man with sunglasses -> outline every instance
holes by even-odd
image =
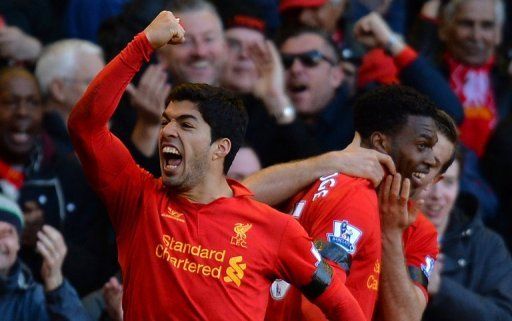
[[[304,27],[286,34],[280,42],[280,49],[282,60],[285,70],[285,80],[287,93],[300,118],[305,121],[311,133],[318,140],[321,151],[327,151],[346,147],[350,142],[354,133],[351,109],[347,103],[347,90],[342,84],[344,76],[340,63],[340,56],[336,46],[328,34],[318,29],[308,27]]]

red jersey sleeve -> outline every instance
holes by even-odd
[[[318,251],[305,231],[298,222],[290,218],[287,226],[280,243],[278,251],[278,257],[276,265],[277,277],[286,280],[298,288],[315,296],[314,303],[318,305],[330,320],[365,320],[364,316],[355,299],[340,279],[332,270],[330,266],[323,261]]]
[[[404,242],[404,250],[407,268],[412,279],[418,287],[422,290],[428,300],[428,294],[427,290],[428,280],[432,271],[439,252],[439,249],[436,229],[430,221],[420,212],[417,219],[409,228],[405,230],[403,238]]]
[[[131,195],[125,195],[140,189],[144,180],[151,176],[138,167],[122,142],[109,131],[108,122],[113,114],[127,86],[144,61],[148,61],[153,50],[144,33],[139,33],[134,40],[97,75],[71,113],[68,124],[71,139],[89,181],[107,204],[114,226],[118,225],[118,213],[128,216],[134,211],[123,211],[119,205],[125,200],[129,200]]]
[[[377,197],[374,189],[369,181],[342,175],[320,178],[319,183],[315,184],[302,200],[304,208],[299,220],[313,239],[331,243],[336,245],[351,258],[351,266],[345,283],[361,307],[367,320],[371,320],[378,295],[378,282],[380,271],[381,249],[381,233]],[[343,278],[346,272],[337,264],[332,263],[336,271]],[[330,183],[321,184],[329,179],[333,179]],[[304,309],[304,313],[310,313]]]

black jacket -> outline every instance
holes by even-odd
[[[463,194],[459,199],[456,209],[452,212],[450,222],[441,243],[441,251],[444,256],[441,284],[438,294],[431,298],[424,315],[423,321],[459,320],[472,321],[497,321],[512,320],[512,260],[501,237],[484,226],[477,212],[477,204],[475,199]]]

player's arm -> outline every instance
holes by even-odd
[[[305,296],[322,310],[331,321],[340,320],[362,321],[366,320],[364,315],[357,302],[338,275],[334,272],[332,268],[321,256],[302,227],[294,219],[290,219],[279,246],[277,266],[278,277],[289,282],[302,291]]]
[[[403,232],[414,220],[414,213],[408,210],[408,200],[410,188],[410,181],[406,178],[403,183],[400,174],[386,177],[379,191],[379,201],[382,231],[382,260],[381,279],[379,293],[379,312],[384,321],[420,321],[427,302],[422,289],[414,283],[410,276],[405,257],[403,245]]]
[[[360,138],[357,133],[352,143],[345,150],[331,152],[303,160],[276,165],[264,169],[246,178],[243,182],[254,194],[256,198],[260,201],[271,205],[275,205],[283,202],[291,197],[323,175],[327,175],[336,172],[341,172],[348,175],[370,179],[377,187],[385,174],[385,169],[391,173],[396,173],[394,164],[392,160],[389,156],[376,151],[360,147]]]
[[[144,61],[148,61],[151,54],[154,50],[168,43],[178,43],[182,41],[184,36],[184,31],[172,13],[164,11],[160,13],[144,31],[135,37],[133,41],[100,72],[91,83],[83,96],[73,110],[69,118],[68,125],[71,138],[74,146],[89,179],[97,189],[103,188],[118,179],[128,166],[136,167],[128,151],[125,147],[108,129],[108,122],[113,114],[127,86]]]
[[[371,186],[366,187],[358,186],[358,188],[353,188],[342,197],[336,194],[329,194],[322,199],[311,202],[308,211],[323,214],[317,216],[312,228],[308,232],[315,241],[315,245],[320,244],[319,250],[323,258],[329,260],[336,273],[341,276],[341,280],[347,279],[347,286],[360,306],[367,320],[371,320],[376,305],[381,256],[381,230],[379,222],[379,210],[375,192]],[[313,306],[307,304],[307,300],[303,300],[302,306],[303,318],[307,315],[307,320],[326,320],[324,315]]]

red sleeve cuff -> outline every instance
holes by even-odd
[[[135,38],[136,42],[140,44],[144,54],[145,61],[149,62],[151,54],[153,53],[154,49],[151,45],[145,33],[141,32],[137,34]]]
[[[394,57],[394,60],[395,64],[399,71],[400,71],[408,66],[416,60],[418,56],[418,53],[413,49],[409,46],[406,46],[398,55]]]

